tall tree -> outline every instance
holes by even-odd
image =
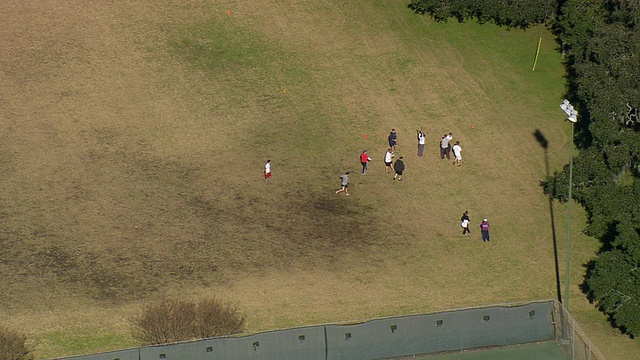
[[[438,21],[445,21],[449,18],[455,18],[460,21],[464,21],[471,18],[476,18],[481,22],[492,21],[497,24],[513,27],[527,27],[533,24],[544,22],[546,18],[552,14],[556,5],[556,0],[502,0],[488,1],[466,0],[413,0],[408,6],[419,14],[429,14]]]
[[[560,9],[556,26],[557,34],[568,53],[569,81],[572,94],[582,105],[582,120],[586,125],[576,141],[582,148],[574,166],[574,197],[588,210],[589,222],[586,232],[601,239],[604,247],[586,277],[585,285],[599,308],[610,316],[613,323],[625,332],[633,336],[640,335],[640,128],[637,109],[640,105],[640,2],[625,0],[567,0]],[[555,184],[556,188],[552,190],[555,195],[565,194],[568,186],[567,169],[546,185]]]
[[[438,21],[454,18],[463,21],[472,18],[512,27],[525,27],[542,21],[555,12],[554,30],[567,55],[566,62],[569,86],[568,96],[579,106],[581,119],[576,140],[581,152],[575,159],[573,183],[573,197],[583,205],[589,214],[589,222],[585,232],[602,240],[603,248],[586,277],[585,283],[592,298],[602,311],[610,315],[613,323],[633,337],[640,334],[640,112],[640,0],[511,0],[489,1],[465,0],[414,0],[408,5],[418,14],[429,14]],[[567,201],[568,172],[567,168],[544,182],[544,190],[562,201]]]

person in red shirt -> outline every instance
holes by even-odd
[[[362,175],[365,175],[366,173],[368,161],[369,163],[371,160],[367,153],[367,150],[363,150],[363,151],[360,156],[360,160],[362,165]]]

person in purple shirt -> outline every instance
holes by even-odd
[[[485,218],[480,225],[482,235],[482,239],[484,243],[485,242],[490,241],[489,226],[489,224],[486,218]]]

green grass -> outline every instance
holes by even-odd
[[[65,331],[48,333],[36,341],[37,348],[42,349],[38,353],[38,358],[53,358],[62,353],[79,354],[87,354],[115,349],[120,349],[134,347],[139,345],[128,336],[121,334],[105,333],[93,330],[76,331],[72,333]]]

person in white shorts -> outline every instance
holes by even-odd
[[[455,145],[453,146],[453,150],[455,158],[453,165],[457,164],[459,167],[461,164],[462,159],[461,154],[462,149],[459,142],[460,141],[456,141]]]

